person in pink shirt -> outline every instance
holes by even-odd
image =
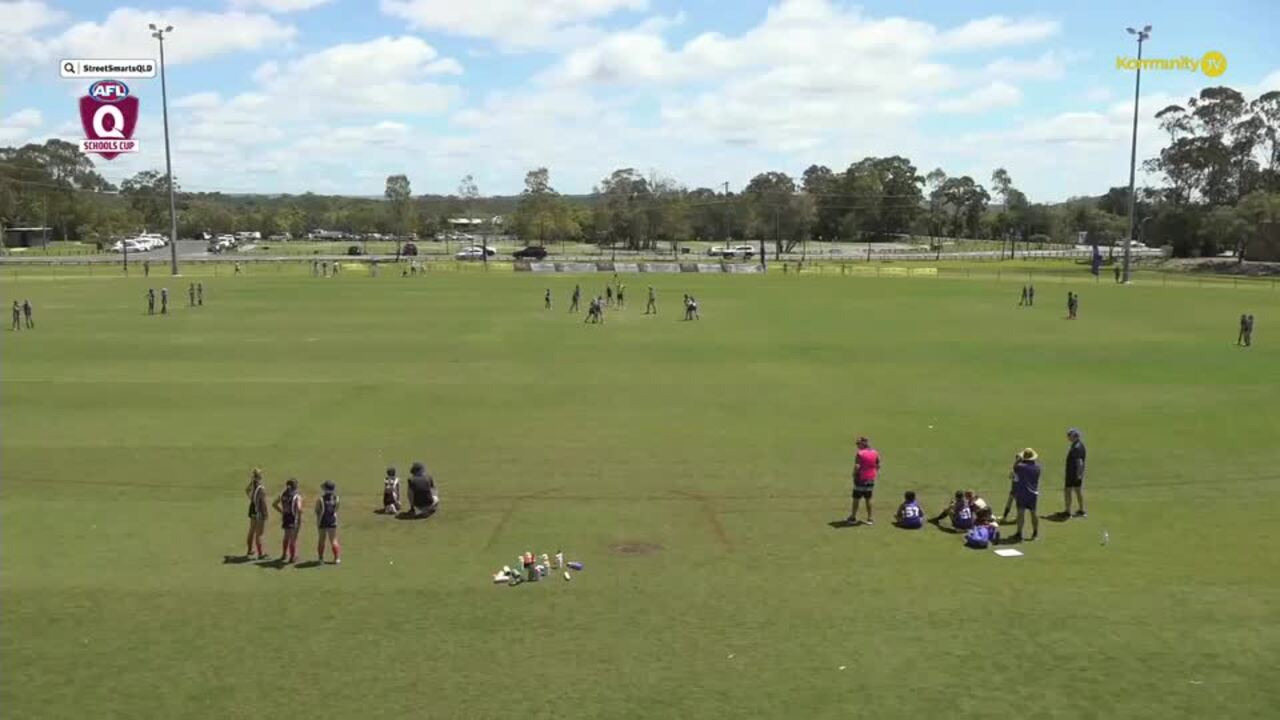
[[[866,525],[874,525],[872,513],[872,497],[881,464],[880,456],[877,450],[873,449],[866,437],[859,437],[856,442],[857,450],[853,475],[852,508],[847,522],[854,524],[858,523],[856,516],[860,498],[865,500],[866,510]]]

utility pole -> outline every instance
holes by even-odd
[[[175,186],[171,162],[169,127],[167,111],[167,90],[165,68],[164,41],[164,34],[173,31],[173,26],[167,26],[161,31],[154,23],[148,27],[153,31],[152,36],[159,41],[160,66],[162,85],[162,107],[167,181],[169,194],[170,220],[171,274],[175,276],[179,274],[176,249],[177,245]]]
[[[1142,51],[1143,42],[1150,37],[1152,25],[1146,25],[1140,32],[1131,27],[1126,29],[1128,33],[1137,37],[1138,49],[1138,60],[1135,84],[1134,108],[1131,150],[1129,188],[1129,223],[1124,252],[1123,283],[1130,284],[1131,260],[1131,246],[1134,236],[1136,213],[1135,177],[1136,167],[1136,146],[1138,126]]]

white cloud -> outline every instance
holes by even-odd
[[[222,101],[219,93],[210,91],[197,93],[177,98],[168,104],[175,109],[200,109],[205,110],[218,107]]]
[[[43,121],[41,112],[35,108],[26,108],[10,115],[0,121],[0,125],[17,128],[32,128],[39,127]]]
[[[456,0],[381,0],[381,9],[385,14],[405,20],[413,28],[490,40],[505,48],[524,49],[557,46],[592,36],[597,33],[585,24],[611,15],[620,11],[642,11],[648,7],[648,0]]]
[[[995,81],[974,90],[962,96],[941,101],[938,105],[939,110],[950,113],[977,113],[997,108],[1015,105],[1020,101],[1022,96],[1018,88],[1001,81]]]
[[[377,38],[366,42],[339,45],[284,63],[269,62],[258,68],[254,75],[265,93],[293,111],[344,115],[378,113],[403,113],[426,114],[442,112],[452,106],[462,95],[458,87],[428,81],[429,76],[462,73],[461,64],[450,58],[439,58],[436,50],[421,39],[410,36]]]
[[[285,13],[308,10],[332,2],[332,0],[232,0],[232,6],[240,8],[260,8],[268,12]]]
[[[37,140],[36,134],[43,122],[42,113],[36,108],[25,108],[0,119],[0,146],[17,146]]]
[[[987,64],[984,69],[988,75],[1004,79],[1027,79],[1046,80],[1059,79],[1064,75],[1068,61],[1067,57],[1053,51],[1048,51],[1034,59],[1000,58]]]
[[[157,56],[157,44],[147,27],[151,23],[173,25],[173,34],[166,37],[166,62],[170,64],[188,63],[230,53],[275,48],[289,44],[298,33],[294,27],[282,23],[267,15],[235,11],[220,13],[180,9],[161,11],[147,11],[131,8],[122,8],[112,11],[103,22],[86,21],[75,24],[45,45],[42,60],[57,57],[102,57],[149,58]]]
[[[941,34],[938,38],[940,48],[954,50],[971,50],[1034,43],[1056,35],[1060,27],[1056,21],[1036,19],[1012,19],[1002,16],[993,16],[971,21]]]
[[[0,35],[22,36],[58,23],[67,18],[65,13],[39,0],[18,0],[14,2],[7,1],[0,4],[0,8],[3,12],[4,21],[0,26]]]

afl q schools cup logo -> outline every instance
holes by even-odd
[[[79,110],[82,124],[86,137],[82,142],[81,151],[87,154],[97,154],[109,161],[123,153],[138,152],[138,143],[133,138],[138,117],[139,100],[130,95],[128,85],[118,80],[107,79],[94,82],[89,88],[87,94],[79,99]]]

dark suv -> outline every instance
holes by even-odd
[[[548,253],[544,247],[534,246],[529,246],[517,251],[512,254],[516,259],[522,259],[541,260],[547,257]]]

